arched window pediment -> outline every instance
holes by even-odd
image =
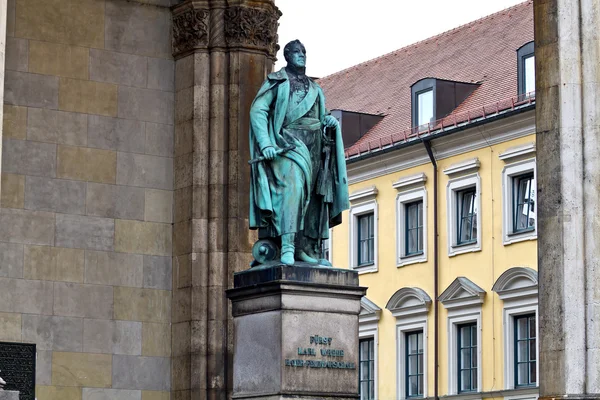
[[[391,297],[386,306],[386,309],[390,310],[393,316],[397,317],[428,312],[430,306],[432,301],[428,294],[423,289],[412,287],[406,287],[400,289]]]
[[[514,267],[504,272],[497,280],[492,288],[494,292],[498,293],[500,299],[504,300],[514,298],[530,296],[537,296],[538,292],[538,272],[528,267]]]

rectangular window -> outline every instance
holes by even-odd
[[[537,352],[536,343],[536,319],[535,314],[521,316],[515,317],[515,331],[514,335],[515,341],[514,349],[515,353],[514,357],[515,363],[515,386],[534,386],[537,382],[536,356]]]
[[[357,217],[358,231],[358,266],[365,265],[374,264],[374,213],[368,213]]]
[[[359,365],[360,369],[359,374],[359,392],[361,400],[375,400],[375,388],[374,365],[374,338],[370,338],[368,339],[361,339],[359,342]]]
[[[405,350],[406,360],[405,369],[406,375],[405,379],[406,385],[406,398],[423,396],[424,375],[423,360],[424,355],[423,346],[423,331],[418,331],[416,332],[406,333],[406,352]]]
[[[433,91],[434,90],[430,89],[417,94],[417,126],[421,126],[430,123],[433,116]]]
[[[535,91],[535,56],[531,55],[523,59],[524,65],[524,84],[525,94],[533,95]]]
[[[406,256],[421,254],[423,251],[423,200],[405,204],[405,242]]]
[[[521,232],[535,229],[535,220],[536,216],[535,211],[535,189],[536,187],[533,172],[513,177],[513,213],[513,233]]]
[[[322,240],[321,251],[321,257],[326,260],[330,260],[330,244],[331,236],[330,238]]]
[[[459,191],[456,193],[457,197],[457,244],[466,244],[475,242],[477,239],[477,211],[476,192],[475,188],[470,188],[465,190]]]
[[[477,391],[478,374],[477,371],[477,326],[476,322],[457,326],[458,333],[457,337],[458,341],[457,345],[458,375],[458,388],[459,392],[464,392]]]

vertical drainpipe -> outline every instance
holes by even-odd
[[[434,228],[434,400],[438,400],[438,393],[439,379],[438,375],[439,341],[439,329],[438,290],[438,174],[437,163],[432,152],[431,145],[429,140],[422,140],[433,167],[433,198]]]

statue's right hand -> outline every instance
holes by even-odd
[[[262,150],[262,154],[265,159],[269,160],[273,160],[276,156],[277,155],[275,147],[269,146]]]

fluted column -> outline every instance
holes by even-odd
[[[249,107],[260,85],[272,68],[277,47],[277,27],[280,14],[272,1],[246,1],[204,0],[200,1],[185,1],[173,8],[173,48],[176,61],[175,174],[174,278],[172,336],[173,362],[172,366],[173,400],[188,399],[226,399],[231,392],[232,332],[231,311],[224,291],[231,286],[233,273],[248,267],[253,236],[248,232],[248,145]]]

